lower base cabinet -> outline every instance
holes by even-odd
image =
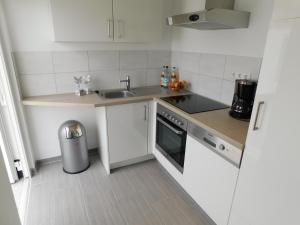
[[[128,165],[147,160],[153,158],[152,151],[148,144],[152,142],[152,127],[148,125],[153,119],[149,117],[149,113],[153,111],[153,103],[146,101],[147,102],[142,102],[109,106],[103,107],[98,107],[96,110],[96,114],[98,130],[99,148],[99,152],[102,163],[108,174],[110,175],[111,169]]]
[[[119,105],[111,106],[107,107],[107,124],[108,138],[109,158],[110,164],[124,161],[144,156],[148,154],[148,102],[142,102],[140,103],[136,103]]]
[[[183,176],[183,185],[185,189],[190,195],[217,225],[227,225],[229,216],[238,175],[239,169],[212,151],[192,137],[188,135],[186,146],[185,164]]]

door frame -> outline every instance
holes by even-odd
[[[7,98],[6,100],[8,104],[9,112],[12,118],[12,123],[17,134],[15,134],[18,148],[23,169],[23,173],[25,178],[32,176],[32,173],[35,169],[35,161],[34,157],[32,153],[32,148],[27,127],[24,110],[22,102],[22,96],[19,89],[19,83],[17,79],[17,75],[13,59],[12,53],[12,49],[11,45],[7,26],[5,18],[5,13],[2,5],[0,1],[0,54],[3,65],[4,74],[3,78],[7,85]]]

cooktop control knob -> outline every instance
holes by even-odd
[[[222,144],[220,144],[219,147],[220,150],[223,151],[225,150],[225,146]]]

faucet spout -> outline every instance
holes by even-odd
[[[126,76],[126,79],[122,80],[120,80],[120,83],[126,83],[126,90],[129,91],[130,91],[130,76]]]

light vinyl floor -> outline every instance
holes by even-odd
[[[111,175],[107,176],[97,156],[91,159],[91,167],[83,173],[75,175],[69,175],[64,173],[60,162],[43,166],[40,169],[38,173],[32,180],[26,225],[209,225],[208,221],[199,208],[190,198],[160,166],[155,160],[115,170]]]

